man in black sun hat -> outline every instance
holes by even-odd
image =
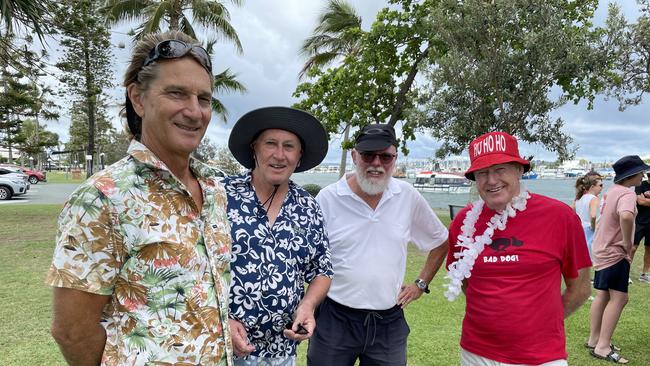
[[[230,294],[230,323],[236,365],[295,365],[296,344],[311,337],[315,328],[314,310],[328,292],[332,274],[328,240],[323,227],[323,217],[319,206],[311,195],[290,180],[291,174],[311,169],[322,161],[328,150],[327,134],[319,121],[308,113],[288,107],[267,107],[254,110],[241,117],[232,129],[229,139],[229,149],[237,160],[250,171],[244,174],[225,178],[224,183],[228,198],[227,206],[233,241],[232,250],[234,257],[231,267],[232,278]],[[305,282],[309,284],[306,293],[304,289]]]

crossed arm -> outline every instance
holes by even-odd
[[[100,364],[106,340],[105,328],[100,323],[102,310],[109,300],[110,296],[99,295],[68,288],[54,288],[53,297],[53,321],[51,329],[51,333],[68,364],[72,366],[95,366]]]

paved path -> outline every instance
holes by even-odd
[[[31,186],[29,191],[24,195],[12,197],[12,199],[8,200],[0,201],[0,206],[6,204],[61,204],[61,206],[79,184],[77,183],[72,184],[66,183],[57,183],[53,184],[45,182],[45,183],[42,182]]]

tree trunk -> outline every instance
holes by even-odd
[[[84,46],[85,77],[86,87],[86,94],[88,125],[88,146],[87,153],[90,157],[90,160],[85,160],[87,165],[86,176],[88,178],[93,174],[95,142],[95,107],[96,103],[95,100],[96,96],[95,85],[91,71],[90,62],[91,62],[89,52],[90,45],[87,39],[84,39]]]
[[[399,92],[397,96],[396,100],[390,119],[388,123],[390,126],[394,126],[401,116],[404,103],[408,92],[413,83],[414,79],[418,72],[418,68],[420,63],[425,59],[429,52],[430,48],[431,47],[427,47],[416,59],[410,70],[408,75],[406,79],[402,84]]]
[[[339,180],[345,174],[347,162],[347,154],[348,150],[347,149],[343,149],[342,151],[340,163],[339,168]],[[348,140],[349,136],[350,125],[348,124],[345,129],[344,131],[344,135],[343,140],[344,142]]]

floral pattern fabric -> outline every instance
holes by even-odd
[[[244,175],[224,178],[224,184],[228,198],[228,213],[233,241],[232,252],[235,260],[231,263],[230,316],[244,324],[251,342],[256,348],[252,356],[263,358],[282,358],[295,355],[296,342],[285,337],[282,332],[286,325],[292,321],[292,316],[304,294],[304,285],[318,276],[332,277],[328,239],[323,228],[323,215],[316,201],[305,191],[290,181],[287,194],[274,224],[270,227],[266,212],[257,198],[251,183],[251,172]]]
[[[111,297],[103,311],[101,324],[105,327],[107,337],[101,365],[232,365],[232,349],[228,325],[228,289],[225,277],[229,269],[231,239],[226,214],[226,196],[214,170],[192,159],[190,165],[203,191],[203,207],[200,213],[186,188],[153,153],[137,141],[132,141],[128,156],[90,178],[72,194],[59,216],[59,226],[53,260],[46,282],[51,286],[69,288]]]

